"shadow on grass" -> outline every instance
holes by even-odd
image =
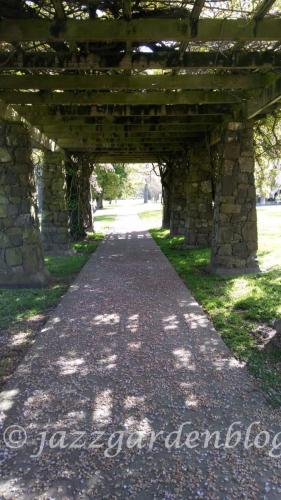
[[[87,239],[72,245],[77,253],[73,256],[45,257],[45,264],[52,277],[52,282],[47,288],[41,289],[0,289],[0,330],[5,329],[16,322],[22,321],[39,314],[55,305],[67,289],[70,283],[76,275],[86,263],[90,256],[96,249],[103,236],[100,234],[89,234]]]
[[[280,368],[281,356],[281,350],[277,348],[259,350],[253,334],[259,322],[270,324],[273,319],[280,316],[281,280],[281,268],[266,273],[253,275],[229,277],[220,277],[209,274],[204,270],[210,261],[210,249],[183,249],[184,237],[178,237],[170,238],[167,230],[152,229],[151,233],[156,242],[190,290],[208,314],[227,345],[238,358],[247,362],[250,370],[259,380],[273,405],[281,405],[281,372]]]

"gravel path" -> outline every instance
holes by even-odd
[[[1,401],[2,421],[6,442],[10,439],[19,440],[25,436],[6,429],[13,425],[23,426],[26,432],[27,444],[17,449],[11,449],[2,443],[0,497],[4,499],[108,499],[122,498],[143,499],[267,499],[281,498],[281,461],[269,455],[274,434],[281,429],[279,411],[270,409],[246,370],[231,355],[208,319],[144,228],[143,224],[134,212],[127,218],[120,208],[114,233],[101,244],[59,305],[2,395]],[[245,449],[244,442],[247,425],[258,421],[252,428],[250,445],[261,429],[270,432],[268,447]],[[240,429],[242,438],[239,445],[231,448],[223,446],[228,427],[235,422],[234,430]],[[217,433],[206,446],[207,431]],[[261,444],[268,437],[263,433],[256,444]],[[46,441],[43,451],[38,451],[45,435]],[[228,445],[235,445],[236,435]]]

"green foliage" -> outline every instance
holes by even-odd
[[[267,115],[266,117],[256,123],[255,128],[255,153],[256,165],[255,172],[257,195],[266,198],[270,196],[271,192],[278,188],[281,189],[281,166],[280,162],[281,148],[281,116],[280,112],[275,112],[277,113]]]
[[[102,165],[94,165],[94,173],[92,176],[92,185],[93,193],[94,197],[101,195],[103,199],[109,200],[110,201],[121,198],[124,190],[127,178],[127,172],[124,164],[116,164],[112,165],[108,164]]]

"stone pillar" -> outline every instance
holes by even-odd
[[[66,185],[64,159],[64,154],[61,152],[56,152],[46,151],[44,155],[44,163],[42,171],[42,185],[43,189],[42,202],[42,213],[41,232],[44,252],[49,255],[68,255],[73,253],[70,245],[69,220],[66,198]]]
[[[222,140],[222,152],[220,162],[216,189],[212,249],[211,270],[219,274],[238,274],[248,272],[257,272],[259,268],[256,260],[257,244],[257,229],[256,198],[254,172],[253,128],[251,121],[242,123],[229,123]]]
[[[202,247],[211,245],[213,218],[213,201],[212,174],[210,158],[210,152],[206,141],[202,141],[197,144],[190,145],[188,159],[188,176],[186,186],[186,196],[187,200],[186,205],[185,238],[185,247]]]
[[[170,205],[171,209],[170,228],[170,232],[171,236],[184,235],[185,231],[186,224],[187,210],[187,201],[186,194],[188,175],[188,169],[187,162],[183,161],[178,161],[173,164],[171,169],[170,184],[171,188],[170,189]]]
[[[28,131],[22,123],[6,122],[0,122],[0,232],[0,287],[34,287],[46,285],[48,278],[48,274],[44,267],[43,253],[34,194],[35,190],[34,175],[34,168],[31,159],[31,145]]]

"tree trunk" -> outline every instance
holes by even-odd
[[[147,204],[148,203],[149,195],[149,191],[147,183],[146,182],[144,189],[144,204]]]
[[[82,207],[83,203],[83,199],[81,181],[80,175],[81,173],[79,166],[74,165],[70,162],[66,164],[67,199],[68,209],[69,213],[70,225],[70,234],[73,241],[78,241],[85,238],[86,234],[84,222],[84,216]]]
[[[100,195],[96,198],[97,208],[97,210],[99,210],[103,209],[103,198],[102,194]]]
[[[80,193],[82,212],[84,227],[89,230],[93,230],[93,223],[91,203],[91,193],[90,178],[92,167],[86,162],[82,163],[80,176],[81,180],[81,188]]]
[[[171,209],[171,204],[169,188],[163,185],[162,190],[162,197],[163,209],[162,224],[162,228],[165,229],[170,229]]]

